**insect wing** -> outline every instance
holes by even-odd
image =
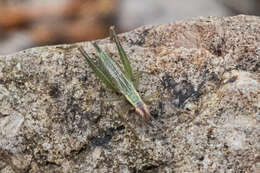
[[[126,77],[124,73],[120,70],[120,68],[113,59],[112,59],[104,52],[100,49],[98,45],[94,42],[93,45],[96,49],[99,54],[98,56],[101,60],[104,66],[104,67],[108,72],[108,73],[111,77],[112,82],[121,93],[126,97],[129,102],[135,106],[137,103],[142,102],[142,101],[139,95],[135,89],[133,84],[131,80]]]
[[[107,74],[104,67],[102,67],[102,65],[97,66],[91,59],[89,56],[82,47],[80,47],[78,48],[81,53],[85,58],[87,62],[91,68],[94,72],[106,86],[115,91],[117,91],[117,89],[113,84],[111,81],[111,77],[107,75],[105,74]]]
[[[131,64],[119,40],[118,39],[117,35],[116,34],[113,26],[111,27],[110,28],[111,36],[115,42],[120,56],[120,58],[123,64],[124,68],[125,75],[132,81],[134,80]]]

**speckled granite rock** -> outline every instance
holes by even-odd
[[[104,88],[84,61],[77,50],[75,45],[64,45],[34,48],[11,55],[0,57],[0,169],[2,173],[17,172],[194,172],[256,172],[260,170],[260,50],[260,17],[242,16],[220,18],[210,17],[198,18],[166,25],[142,27],[133,31],[119,36],[130,58],[135,70],[145,71],[140,81],[139,91],[144,96],[157,91],[161,94],[149,104],[153,118],[149,123],[143,123],[137,114],[130,109],[125,115],[122,110],[129,106],[127,102],[106,102],[104,98],[113,98],[117,96]],[[98,41],[103,48],[110,48],[112,55],[117,55],[115,45],[108,39]],[[94,49],[89,42],[81,43],[89,53],[94,53]]]

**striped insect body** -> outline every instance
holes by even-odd
[[[83,48],[84,47],[79,47],[79,50],[85,58],[87,62],[94,72],[106,86],[116,92],[123,94],[128,101],[135,107],[136,112],[146,120],[150,118],[150,113],[148,108],[141,98],[134,86],[133,82],[134,78],[131,65],[129,60],[127,57],[125,52],[118,39],[113,27],[110,28],[112,37],[116,44],[124,69],[122,70],[114,60],[110,57],[98,46],[96,42],[92,43],[95,48],[99,59],[99,63],[95,64],[88,55]]]

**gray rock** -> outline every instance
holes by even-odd
[[[239,15],[241,16],[219,18],[213,17],[202,17],[165,25],[151,26],[145,26],[119,36],[133,66],[134,70],[144,72],[140,81],[139,91],[143,97],[158,91],[160,95],[148,103],[153,119],[146,123],[134,112],[126,101],[111,102],[105,100],[119,96],[106,89],[95,76],[80,54],[76,49],[77,45],[82,45],[90,55],[95,51],[89,42],[67,45],[48,46],[29,49],[12,55],[0,56],[0,169],[2,173],[13,172],[257,172],[260,168],[260,69],[260,17]],[[99,46],[109,49],[114,57],[118,59],[115,44],[108,39],[98,40]]]

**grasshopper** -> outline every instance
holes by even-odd
[[[98,46],[96,42],[93,42],[93,45],[96,50],[98,59],[97,63],[94,62],[82,47],[78,48],[81,53],[97,77],[109,88],[118,93],[120,93],[128,100],[130,104],[134,106],[135,110],[143,119],[148,120],[150,117],[150,112],[147,106],[142,99],[135,88],[133,83],[134,81],[134,77],[132,69],[131,64],[118,38],[115,32],[114,27],[110,27],[110,31],[111,37],[115,42],[123,65],[123,69],[122,70],[115,60],[114,60],[105,52]]]

